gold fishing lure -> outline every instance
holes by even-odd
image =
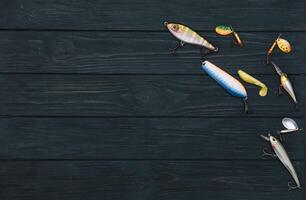
[[[266,62],[268,65],[269,61],[269,57],[272,53],[276,46],[278,46],[278,47],[282,52],[286,53],[290,53],[292,49],[291,44],[286,40],[282,38],[281,37],[280,39],[281,35],[280,33],[279,35],[268,50],[267,53],[266,58]]]
[[[186,43],[200,46],[200,47],[208,49],[211,52],[217,52],[218,50],[218,48],[213,45],[197,33],[190,28],[184,25],[176,23],[165,22],[164,24],[173,36],[179,40],[180,41],[176,47],[172,49],[169,49],[173,52],[184,45]]]
[[[218,33],[220,35],[226,36],[232,34],[233,34],[234,37],[238,46],[242,47],[243,45],[242,41],[239,36],[237,32],[235,32],[233,28],[231,27],[233,26],[230,26],[220,25],[215,28],[216,33]]]
[[[248,83],[256,85],[262,88],[260,89],[259,94],[261,96],[266,96],[268,91],[268,89],[266,85],[260,81],[253,77],[247,73],[241,70],[238,70],[238,74],[241,79]]]
[[[282,88],[287,92],[294,102],[296,107],[298,102],[296,98],[296,96],[292,85],[286,73],[282,72],[280,68],[273,62],[271,62],[275,69],[277,73],[280,77],[280,85],[278,90],[278,94],[281,94],[281,88]]]

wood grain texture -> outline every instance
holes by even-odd
[[[17,31],[0,32],[0,73],[80,73],[105,74],[202,74],[202,70],[198,67],[201,60],[200,58],[199,47],[186,45],[174,55],[170,54],[168,48],[176,45],[176,40],[168,33],[140,32],[78,32],[74,31],[60,32],[56,32],[50,31],[46,32],[38,31],[23,32]],[[214,33],[205,32],[201,32],[205,37],[220,49],[219,53],[207,56],[208,59],[222,67],[224,67],[231,73],[237,73],[237,69],[242,69],[252,74],[275,74],[273,67],[264,64],[266,51],[271,43],[277,35],[277,32],[270,33],[266,32],[239,33],[244,42],[245,46],[242,48],[235,47],[231,48],[230,43],[233,37],[226,37],[218,36]],[[293,47],[293,51],[289,54],[280,53],[276,48],[271,58],[287,73],[291,74],[306,73],[306,68],[302,66],[306,64],[305,56],[306,37],[304,33],[297,33],[283,33],[283,37],[290,41]]]
[[[145,199],[151,200],[182,199],[201,199],[205,198],[212,199],[245,199],[256,200],[254,199],[272,200],[277,199],[282,200],[293,199],[302,200],[305,192],[297,191],[287,192],[287,182],[292,180],[289,174],[283,166],[277,161],[267,161],[263,162],[249,161],[174,161],[75,161],[45,161],[27,162],[0,162],[0,183],[2,192],[0,194],[1,199],[53,199],[85,199],[89,200],[98,199],[130,199],[140,200]],[[294,162],[300,177],[304,177],[305,167],[305,162]],[[306,181],[301,178],[302,184]]]
[[[0,148],[0,159],[112,159],[220,159],[229,160],[234,159],[247,160],[251,159],[256,160],[261,160],[262,150],[265,147],[270,148],[270,144],[260,138],[260,134],[274,133],[278,130],[283,129],[281,122],[281,118],[220,118],[216,119],[208,118],[25,118],[0,118],[0,124],[1,134],[0,139],[1,143]],[[305,158],[304,144],[304,134],[287,135],[283,143],[291,158],[302,160]],[[295,119],[300,127],[305,127],[305,118]]]
[[[199,30],[213,30],[218,24],[231,24],[239,30],[298,30],[306,30],[306,25],[301,19],[305,18],[305,2],[302,0],[290,1],[277,0],[257,1],[248,0],[244,1],[234,1],[226,0],[214,1],[210,0],[200,1],[196,0],[186,1],[148,1],[136,0],[116,1],[104,0],[82,1],[68,0],[64,1],[56,0],[44,0],[28,1],[17,0],[1,3],[0,16],[0,27],[3,29],[59,29],[88,30],[164,30],[163,21],[177,21],[188,24],[193,27]]]
[[[304,0],[232,1],[228,0],[154,1],[132,0],[121,1],[99,0],[86,1],[74,0],[38,0],[28,1],[16,0],[0,2],[0,191],[0,199],[11,200],[23,199],[38,200],[60,199],[71,200],[121,199],[146,200],[188,200],[193,199],[240,200],[286,200],[290,199],[301,200],[306,198],[305,187],[305,134],[288,135],[283,143],[293,161],[302,185],[302,191],[287,192],[287,182],[293,180],[282,164],[275,158],[261,159],[261,149],[270,145],[258,135],[281,129],[281,117],[293,117],[301,127],[305,128],[306,64],[305,14],[306,4]],[[173,55],[169,55],[168,48],[174,46],[176,42],[163,25],[165,20],[185,23],[202,34],[221,50],[218,54],[209,55],[208,59],[236,76],[238,69],[243,69],[267,84],[270,90],[268,97],[258,97],[258,88],[245,83],[249,96],[250,115],[244,114],[241,100],[229,95],[201,70],[198,47],[188,45]],[[276,50],[273,59],[289,76],[295,88],[299,102],[299,111],[293,111],[291,101],[287,96],[276,97],[273,92],[279,84],[278,78],[271,66],[264,65],[265,53],[271,42],[280,33],[293,45],[293,52],[285,55]],[[243,48],[230,47],[230,37],[217,36],[213,30],[219,24],[231,24],[246,44]]]
[[[156,116],[204,116],[208,117],[221,116],[238,116],[242,117],[249,116],[276,116],[278,117],[286,115],[299,116],[304,116],[305,106],[303,103],[299,104],[299,110],[295,112],[291,101],[287,95],[284,95],[279,97],[274,94],[274,90],[278,87],[279,79],[277,75],[265,75],[259,76],[259,79],[269,83],[270,92],[265,98],[258,96],[258,88],[251,85],[247,85],[249,97],[250,114],[246,115],[243,110],[243,105],[241,99],[232,96],[226,92],[213,80],[208,76],[204,74],[200,76],[140,76],[64,75],[4,75],[0,76],[0,91],[1,95],[0,102],[1,106],[0,111],[1,115],[20,116],[35,116],[39,115],[48,116]],[[290,78],[295,87],[298,100],[301,102],[305,99],[305,75],[292,75]]]

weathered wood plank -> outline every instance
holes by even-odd
[[[176,44],[176,40],[168,33],[136,32],[34,32],[7,31],[9,32],[0,32],[0,73],[85,73],[108,74],[120,73],[121,74],[165,74],[201,74],[199,48],[195,46],[186,46],[178,51],[175,56],[169,54],[168,48]],[[243,69],[252,74],[268,74],[275,73],[273,68],[264,64],[266,50],[278,33],[271,33],[267,32],[261,33],[239,33],[245,44],[244,48],[230,47],[230,43],[231,37],[221,37],[213,33],[204,32],[203,34],[220,49],[219,53],[207,56],[209,59],[222,67],[227,67],[228,72],[237,73],[237,69]],[[288,54],[283,54],[276,50],[273,56],[273,60],[277,63],[288,73],[306,73],[305,60],[305,56],[306,37],[304,33],[284,33],[283,36],[290,41],[293,47],[292,53]]]
[[[186,23],[199,30],[213,30],[217,24],[231,24],[239,30],[306,30],[306,24],[304,23],[306,6],[304,0],[288,1],[277,0],[255,1],[250,0],[242,1],[232,1],[228,0],[216,1],[207,0],[203,1],[194,0],[181,2],[165,1],[146,1],[138,0],[114,1],[106,0],[82,1],[68,0],[64,1],[58,0],[44,0],[28,1],[17,0],[1,3],[0,22],[0,28],[5,29],[54,29],[95,30],[164,30],[163,23],[166,20],[172,20]]]
[[[72,162],[62,161],[39,161],[37,162],[0,162],[0,179],[1,191],[0,195],[1,199],[75,199],[85,199],[89,200],[98,199],[145,199],[151,200],[176,199],[203,199],[203,197],[209,199],[246,199],[255,200],[259,199],[268,200],[277,199],[282,200],[292,199],[303,200],[304,191],[299,191],[287,192],[287,182],[292,180],[289,174],[283,166],[277,161],[258,162],[254,161],[140,161],[76,161]],[[305,162],[294,162],[303,185],[305,182],[304,180]]]
[[[0,159],[242,159],[240,160],[256,159],[261,160],[262,150],[265,147],[269,148],[270,145],[259,137],[260,134],[273,133],[283,128],[281,124],[281,118],[234,118],[236,119],[224,118],[215,119],[207,118],[0,118],[0,124],[1,134],[0,139],[1,143],[0,148]],[[297,135],[285,137],[284,144],[291,158],[301,160],[305,158],[303,134],[295,134]],[[300,127],[305,127],[304,118],[296,119]]]
[[[39,115],[48,116],[204,116],[208,117],[221,116],[276,116],[281,117],[285,115],[300,116],[304,116],[305,104],[303,104],[305,97],[305,75],[294,75],[290,76],[292,82],[295,87],[297,97],[300,101],[299,110],[295,112],[291,101],[286,95],[279,97],[274,94],[274,91],[278,86],[279,79],[277,75],[262,75],[258,78],[267,84],[271,91],[266,98],[258,97],[258,90],[255,86],[247,85],[249,96],[250,115],[244,114],[242,102],[239,98],[233,97],[226,92],[213,80],[208,76],[203,73],[203,76],[169,76],[165,75],[153,76],[135,76],[131,75],[127,76],[91,75],[0,75],[0,91],[1,95],[0,102],[0,111],[1,115],[21,116],[35,116]]]

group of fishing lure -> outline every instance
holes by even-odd
[[[165,22],[164,24],[173,36],[178,39],[178,43],[176,47],[169,49],[173,53],[179,48],[187,44],[197,45],[201,47],[200,52],[204,61],[202,63],[202,69],[221,86],[233,96],[241,98],[244,104],[244,109],[247,114],[248,110],[248,106],[247,102],[248,96],[245,88],[241,82],[225,71],[206,59],[206,57],[209,53],[218,52],[218,48],[209,42],[203,37],[185,25],[177,23]],[[286,129],[278,132],[280,136],[280,141],[269,133],[267,136],[261,135],[262,138],[270,142],[275,153],[267,153],[267,149],[263,149],[263,156],[270,155],[274,157],[278,157],[279,159],[287,169],[293,178],[297,186],[292,186],[289,182],[288,184],[289,190],[301,188],[301,186],[296,172],[281,142],[282,138],[282,134],[301,131],[294,120],[289,118],[283,118],[282,123]],[[286,73],[283,72],[274,62],[270,62],[270,58],[275,47],[278,47],[283,53],[290,53],[292,49],[290,43],[279,35],[273,42],[266,54],[266,65],[271,64],[280,78],[280,84],[276,94],[280,95],[284,89],[294,102],[294,107],[297,108],[297,99],[291,83]],[[269,88],[263,83],[246,72],[242,70],[238,70],[239,77],[246,82],[260,87],[259,94],[261,96],[266,96]],[[243,43],[238,34],[231,26],[219,25],[215,30],[217,34],[224,36],[232,35],[234,38],[231,43],[242,47]]]

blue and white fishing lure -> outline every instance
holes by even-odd
[[[241,98],[243,100],[245,109],[245,112],[248,112],[248,108],[247,101],[248,98],[247,93],[245,88],[239,81],[229,74],[212,63],[206,60],[202,63],[202,67],[213,79],[227,91],[234,96],[237,97]]]

